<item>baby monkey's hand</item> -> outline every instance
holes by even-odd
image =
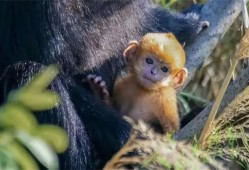
[[[103,80],[101,76],[98,76],[94,74],[89,74],[86,79],[88,83],[89,84],[91,89],[94,93],[96,96],[100,97],[101,100],[103,100],[105,104],[110,105],[110,98],[105,81]]]

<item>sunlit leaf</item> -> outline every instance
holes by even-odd
[[[7,104],[1,108],[0,111],[0,126],[4,126],[13,127],[18,129],[22,129],[27,131],[31,131],[32,130],[37,126],[37,122],[36,119],[33,114],[19,105],[13,104]]]
[[[38,93],[32,92],[28,92],[25,90],[20,90],[15,93],[12,93],[9,98],[8,98],[10,102],[18,102],[22,104],[26,107],[27,107],[33,111],[40,111],[50,109],[58,105],[60,100],[58,96],[55,92],[49,91],[43,91]]]
[[[56,126],[50,125],[42,125],[37,129],[37,133],[36,134],[41,137],[41,138],[45,140],[53,147],[56,152],[61,153],[65,151],[68,146],[68,137],[66,132],[62,129]]]
[[[26,146],[30,151],[37,159],[37,160],[47,168],[50,169],[58,169],[58,160],[57,156],[53,151],[49,145],[39,138],[33,137],[27,134],[22,132],[18,132],[17,134],[17,138],[22,142],[22,144]]]
[[[11,155],[7,152],[6,151],[3,147],[0,147],[0,169],[3,170],[19,170],[19,168],[17,164]]]
[[[57,75],[59,71],[58,67],[56,65],[52,65],[47,67],[35,76],[34,79],[27,85],[23,87],[26,89],[28,89],[28,91],[39,92],[47,88],[55,78]]]
[[[14,141],[11,142],[5,146],[6,151],[11,155],[21,168],[21,169],[26,170],[38,170],[38,166],[33,158],[21,145]]]

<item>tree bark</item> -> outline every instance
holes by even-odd
[[[189,76],[187,82],[193,78],[194,74],[203,62],[211,53],[216,46],[219,41],[240,13],[241,11],[241,0],[209,0],[202,10],[202,20],[206,20],[210,22],[209,28],[201,33],[193,42],[186,47],[186,52],[188,57],[186,65],[189,71]],[[200,133],[204,126],[210,111],[213,104],[214,103],[210,103],[204,110],[176,134],[175,138],[179,140],[188,138]],[[221,104],[219,111],[223,110],[225,106],[229,103],[235,98],[236,94],[240,93],[248,84],[249,80],[249,67],[245,69],[237,79],[237,80],[230,84]]]

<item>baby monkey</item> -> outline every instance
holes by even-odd
[[[135,41],[131,41],[128,45],[123,54],[127,58],[128,71],[128,75],[124,77],[120,77],[116,82],[114,86],[113,96],[109,101],[109,94],[104,83],[99,76],[89,75],[88,79],[93,90],[97,90],[101,91],[99,94],[104,101],[108,104],[110,104],[122,114],[136,120],[142,120],[149,123],[159,122],[165,132],[176,132],[179,128],[179,118],[177,106],[176,88],[182,86],[187,76],[187,69],[184,68],[185,62],[185,53],[182,46],[172,33],[149,33],[142,37],[141,42]]]

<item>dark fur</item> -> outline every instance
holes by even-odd
[[[187,10],[183,13],[178,13],[169,12],[152,4],[149,0],[48,0],[43,1],[0,1],[0,63],[1,73],[5,67],[18,61],[33,61],[42,63],[42,65],[31,62],[18,64],[7,68],[0,80],[0,89],[1,97],[3,97],[12,89],[22,84],[45,65],[52,63],[59,63],[62,67],[62,73],[53,84],[52,88],[59,93],[63,101],[60,107],[51,111],[47,114],[43,113],[36,114],[41,122],[50,122],[64,127],[68,131],[70,138],[70,147],[66,153],[60,157],[61,165],[61,169],[81,169],[101,167],[125,142],[129,135],[130,125],[115,114],[113,110],[94,97],[91,92],[80,83],[80,79],[91,72],[102,76],[107,83],[108,87],[111,89],[117,75],[124,66],[124,62],[121,53],[131,39],[138,39],[147,32],[173,32],[181,42],[188,42],[197,34],[202,30],[198,14]],[[198,7],[193,10],[198,12],[202,8]],[[0,101],[3,102],[4,98]]]

